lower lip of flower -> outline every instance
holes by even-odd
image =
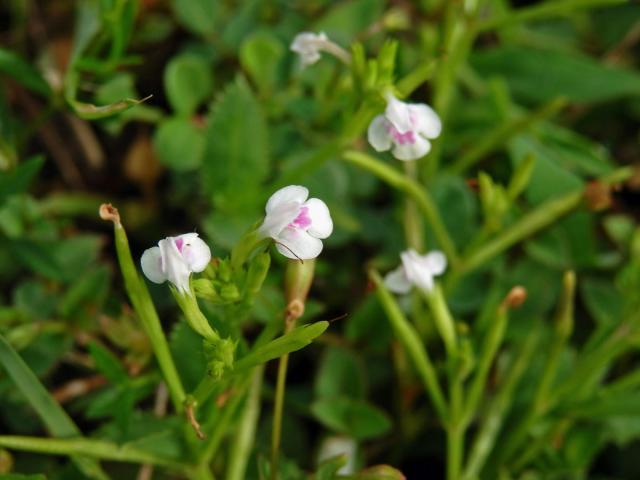
[[[408,144],[414,144],[416,141],[414,131],[410,130],[404,133],[400,133],[394,126],[390,125],[388,129],[389,132],[392,136],[395,141],[401,145]]]
[[[288,227],[295,228],[308,228],[311,224],[311,220],[308,214],[308,207],[302,207],[297,217],[293,221],[293,222],[288,225]]]

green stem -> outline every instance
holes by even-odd
[[[430,309],[433,316],[436,328],[441,336],[446,348],[447,354],[450,360],[456,359],[458,349],[457,344],[457,339],[455,323],[448,307],[441,288],[437,283],[431,291],[421,291]]]
[[[529,21],[535,21],[557,16],[569,15],[577,11],[577,10],[616,5],[627,3],[626,0],[550,0],[544,3],[518,9],[510,13],[506,13],[484,21],[478,25],[478,30],[481,32]]]
[[[473,480],[477,479],[494,445],[500,429],[513,401],[513,393],[520,380],[530,363],[531,358],[537,345],[539,336],[537,331],[533,331],[529,335],[512,366],[507,373],[497,394],[491,402],[473,443],[470,452],[468,461],[462,477],[465,480]]]
[[[408,246],[422,253],[424,243],[422,219],[418,213],[417,206],[414,200],[410,198],[406,198],[404,208],[403,222]],[[404,165],[406,176],[415,182],[417,179],[417,172],[415,162],[405,162]]]
[[[241,418],[240,423],[231,448],[226,478],[228,480],[244,480],[247,466],[254,441],[258,421],[260,413],[260,397],[262,384],[264,373],[264,365],[256,368],[253,373],[251,382],[244,411]]]
[[[408,353],[421,379],[437,413],[444,423],[448,417],[448,411],[442,390],[438,381],[436,371],[418,334],[403,314],[394,298],[386,288],[382,279],[377,271],[371,269],[369,276],[376,286],[377,295],[396,336]]]
[[[448,2],[448,6],[445,19],[443,50],[443,59],[439,66],[434,85],[434,107],[441,119],[446,131],[449,110],[456,87],[459,67],[464,62],[470,47],[477,33],[473,23],[479,6],[480,0],[469,0],[464,2]],[[442,151],[443,135],[434,142],[434,147],[429,157],[429,161],[424,163],[424,178],[432,178],[437,172]]]
[[[494,152],[515,136],[525,131],[537,123],[554,115],[566,105],[567,101],[563,98],[556,98],[538,108],[507,123],[500,125],[489,132],[477,143],[455,161],[448,170],[453,174],[460,174],[467,169],[471,167],[488,155]]]
[[[195,295],[191,292],[187,293],[180,292],[172,286],[170,288],[173,295],[184,315],[187,322],[193,330],[201,336],[209,340],[214,341],[220,340],[220,335],[212,328],[207,319],[201,311],[198,305]]]
[[[271,444],[271,480],[278,480],[278,464],[281,435],[282,417],[283,413],[285,392],[287,370],[288,366],[289,355],[285,354],[279,359],[274,405]]]
[[[407,96],[417,88],[432,77],[435,72],[438,62],[434,60],[430,60],[423,63],[400,80],[396,82],[396,89],[401,97],[403,98]]]
[[[140,277],[134,264],[129,247],[126,232],[121,223],[117,210],[112,207],[103,205],[101,214],[104,206],[106,213],[104,218],[114,221],[114,231],[117,254],[127,293],[132,304],[149,338],[157,360],[167,385],[176,411],[181,411],[185,396],[184,389],[171,355],[170,350],[156,311],[144,281]]]
[[[353,164],[370,172],[393,187],[403,192],[412,198],[429,224],[441,248],[444,252],[453,268],[457,268],[459,261],[455,246],[446,229],[438,211],[428,192],[422,186],[386,164],[367,154],[352,150],[343,153],[343,158]]]
[[[508,306],[504,303],[497,308],[494,320],[491,325],[489,330],[485,336],[478,365],[470,387],[465,406],[464,422],[468,425],[476,411],[480,402],[486,383],[487,378],[497,352],[502,342],[508,321]]]
[[[546,413],[549,408],[550,391],[557,374],[560,357],[571,334],[573,322],[573,306],[575,291],[575,274],[570,271],[565,274],[563,282],[563,290],[559,305],[555,323],[555,334],[547,355],[545,365],[534,395],[533,401],[529,404],[527,409],[514,429],[509,433],[504,442],[505,447],[500,453],[499,458],[506,461],[515,453],[527,436],[536,420]]]
[[[464,439],[465,429],[463,415],[463,398],[462,377],[460,372],[453,372],[450,385],[450,419],[447,428],[447,480],[458,480],[460,477],[464,452]]]
[[[119,445],[112,442],[85,438],[60,439],[44,438],[24,436],[0,436],[0,446],[11,449],[53,455],[81,455],[98,459],[123,462],[144,463],[168,467],[178,470],[186,469],[186,465],[176,460],[125,445]]]
[[[543,203],[479,248],[462,261],[458,274],[465,273],[475,269],[512,246],[545,228],[580,205],[585,191],[581,189]],[[609,184],[621,182],[631,177],[633,173],[633,169],[629,167],[623,167],[600,179],[601,182]]]

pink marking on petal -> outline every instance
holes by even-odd
[[[393,125],[389,125],[388,129],[389,135],[390,133],[395,142],[401,145],[408,144],[406,143],[413,144],[416,142],[414,131],[410,130],[404,133],[400,133]]]
[[[175,241],[175,243],[180,253],[182,253],[183,243],[183,239],[181,238],[176,238]]]
[[[301,207],[300,212],[296,218],[294,219],[292,223],[287,226],[294,228],[306,228],[310,226],[312,222],[310,217],[308,215],[308,211],[309,211],[308,207]]]

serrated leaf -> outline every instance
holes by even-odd
[[[258,204],[262,202],[259,187],[269,173],[268,137],[267,126],[261,109],[245,80],[239,79],[230,85],[216,102],[209,116],[206,136],[207,142],[202,168],[204,191],[211,195],[216,206],[225,211],[258,210]]]

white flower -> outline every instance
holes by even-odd
[[[184,293],[190,293],[189,282],[189,277],[192,272],[202,272],[211,260],[211,252],[209,246],[199,238],[197,233],[188,233],[173,237],[168,237],[158,242],[158,246],[146,249],[141,258],[141,266],[145,275],[150,281],[160,284],[168,280],[176,286],[178,290]]]
[[[323,246],[321,239],[325,239],[332,233],[333,223],[328,208],[324,202],[316,198],[307,199],[309,192],[307,188],[293,185],[285,187],[275,192],[269,199],[266,205],[266,216],[259,230],[261,234],[276,241],[276,246],[279,252],[288,258],[305,260],[317,257],[322,250]]]
[[[395,270],[387,274],[384,281],[387,288],[393,292],[401,294],[405,294],[409,292],[413,286],[426,291],[432,290],[434,285],[434,276],[440,275],[445,271],[446,265],[446,257],[441,251],[433,251],[423,256],[419,255],[415,250],[411,249],[400,253],[402,264]]]
[[[392,148],[392,153],[398,160],[415,160],[427,154],[431,148],[430,139],[434,139],[440,135],[442,127],[441,122],[436,112],[426,104],[413,104],[402,102],[389,93],[387,99],[388,103],[384,114],[376,116],[368,127],[368,141],[377,152],[386,151]]]
[[[335,473],[343,475],[350,475],[354,474],[356,470],[358,447],[356,441],[352,438],[339,435],[336,435],[325,438],[321,444],[317,456],[318,467],[325,461],[341,455],[346,456],[346,463]]]
[[[328,38],[324,32],[317,34],[310,32],[303,32],[296,35],[290,47],[291,50],[299,54],[301,61],[303,67],[316,63],[321,57],[320,53],[328,42]]]

